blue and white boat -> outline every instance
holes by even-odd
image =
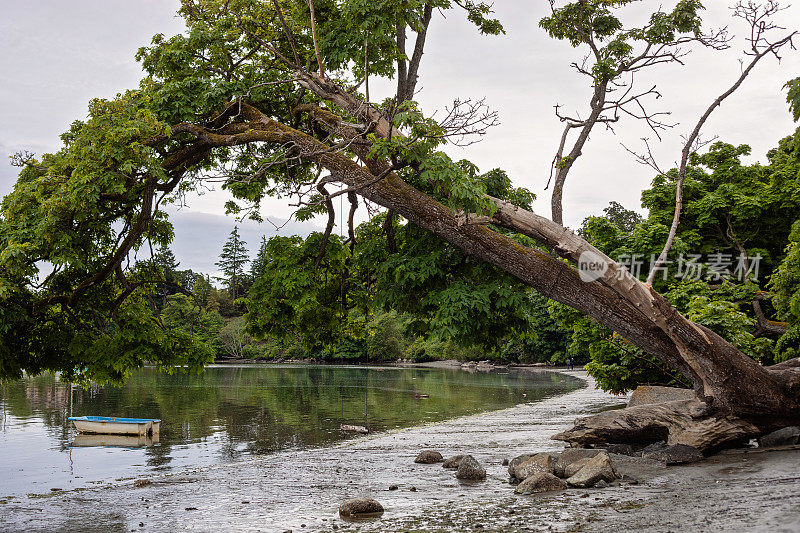
[[[82,433],[124,435],[144,435],[151,436],[158,435],[160,427],[160,419],[121,418],[115,417],[89,416],[82,416],[80,417],[69,417],[68,420],[72,421],[77,430]]]

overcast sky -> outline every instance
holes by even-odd
[[[461,13],[436,14],[431,25],[417,96],[427,113],[442,109],[456,98],[482,98],[499,113],[501,124],[490,131],[480,143],[464,149],[449,147],[450,156],[470,159],[483,170],[499,167],[507,171],[516,185],[528,187],[537,194],[536,210],[549,217],[549,191],[544,190],[562,126],[552,112],[557,103],[568,113],[587,116],[590,85],[568,66],[583,54],[546,36],[537,23],[550,7],[546,0],[497,0],[495,10],[508,32],[504,37],[479,37]],[[155,32],[170,35],[183,31],[182,20],[176,17],[177,0],[0,0],[0,73],[0,154],[3,158],[23,148],[38,154],[58,150],[59,136],[73,120],[85,118],[87,101],[95,97],[112,98],[116,93],[137,86],[142,73],[132,56]],[[656,82],[664,97],[652,103],[651,109],[672,111],[671,121],[679,123],[655,149],[661,164],[669,168],[679,156],[680,139],[711,101],[731,84],[740,72],[744,29],[730,19],[726,1],[708,0],[707,27],[729,25],[737,37],[727,53],[699,51],[686,58],[686,66],[668,65],[638,79],[637,86],[647,89]],[[634,161],[620,144],[639,149],[642,137],[654,137],[641,124],[623,120],[613,133],[597,129],[568,179],[564,197],[565,222],[575,228],[585,216],[598,213],[612,200],[640,211],[640,191],[648,186],[654,174]],[[781,62],[766,57],[740,90],[718,109],[704,128],[704,135],[736,144],[745,143],[753,147],[752,161],[765,161],[764,153],[794,129],[781,85],[800,74],[800,52],[787,49]],[[236,221],[224,215],[225,191],[214,191],[189,199],[189,206],[172,215],[177,230],[174,248],[182,267],[211,273],[224,240]],[[273,225],[245,222],[242,233],[253,251],[263,235],[276,235]],[[261,214],[279,222],[291,216],[292,209],[282,200],[266,202]],[[10,192],[18,170],[0,160],[0,196]],[[790,29],[800,28],[800,4],[782,12],[780,23]],[[370,82],[373,101],[390,94],[392,83]],[[289,223],[280,233],[306,233],[319,227],[312,223]],[[635,6],[634,18],[643,16],[647,8],[675,3],[646,1]]]

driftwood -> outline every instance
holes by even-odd
[[[339,428],[343,431],[362,433],[366,434],[369,433],[369,429],[363,426],[351,425],[341,424]]]
[[[581,446],[594,446],[610,444],[623,444],[644,445],[665,440],[668,445],[682,444],[694,447],[703,452],[710,452],[730,444],[760,435],[762,431],[755,425],[734,416],[712,411],[706,404],[698,400],[683,400],[657,404],[650,404],[605,412],[589,417],[577,419],[573,428],[553,436],[552,439],[564,441]]]

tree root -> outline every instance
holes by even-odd
[[[656,404],[650,404],[606,412],[589,417],[577,419],[573,428],[551,437],[554,440],[559,440],[583,447],[617,444],[645,445],[665,440],[668,445],[681,444],[691,446],[705,453],[709,453],[734,443],[760,435],[762,431],[755,425],[730,415],[711,412],[705,403],[698,400],[683,400]]]

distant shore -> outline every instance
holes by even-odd
[[[486,370],[506,368],[535,369],[551,371],[568,371],[566,366],[560,365],[551,365],[543,363],[502,363],[485,360],[481,361],[462,361],[453,359],[418,362],[409,360],[401,361],[371,362],[345,361],[328,361],[309,358],[276,360],[272,359],[252,359],[225,358],[215,360],[212,365],[288,364],[307,365],[331,365],[364,366],[408,367],[427,368],[450,369],[477,367]]]

